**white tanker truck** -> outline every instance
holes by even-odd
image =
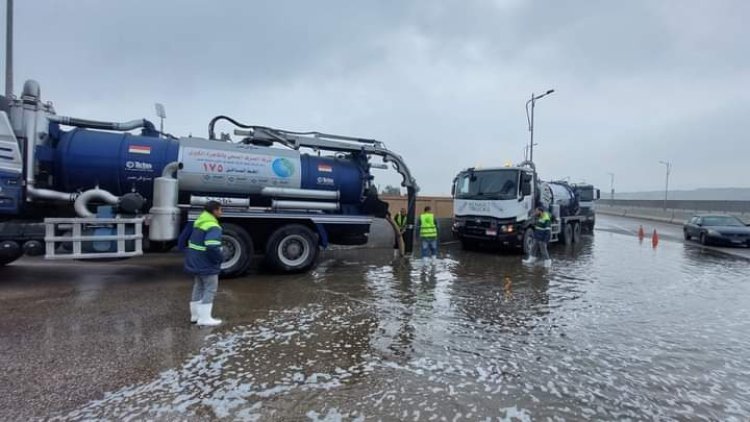
[[[319,250],[330,244],[357,245],[366,243],[373,217],[386,217],[388,205],[378,199],[370,168],[391,166],[402,175],[409,198],[408,228],[413,231],[416,184],[402,158],[379,141],[313,132],[302,133],[242,124],[224,115],[210,121],[208,139],[174,136],[159,132],[149,120],[136,120],[122,123],[95,121],[57,115],[51,103],[42,101],[39,83],[26,81],[21,98],[0,98],[0,267],[25,255],[44,255],[49,259],[77,259],[128,258],[148,252],[163,252],[175,247],[181,228],[196,217],[204,203],[212,199],[225,204],[222,276],[233,277],[246,273],[255,254],[264,254],[271,267],[282,272],[305,271],[315,264]],[[213,127],[222,119],[236,126],[235,139],[224,133],[218,140]],[[412,236],[408,235],[405,250],[410,253]],[[382,163],[370,163],[373,157],[381,157]]]
[[[517,166],[486,168],[468,168],[458,173],[453,182],[452,193],[454,201],[454,211],[452,231],[455,238],[459,239],[464,249],[472,249],[482,244],[519,247],[527,254],[533,242],[532,227],[534,222],[533,211],[540,204],[553,215],[551,242],[575,243],[580,241],[581,233],[588,216],[581,212],[580,199],[574,187],[563,181],[547,182],[539,180],[533,163],[525,162]]]

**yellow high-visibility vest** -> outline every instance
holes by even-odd
[[[434,214],[426,212],[420,215],[420,237],[430,239],[437,237],[437,227],[435,221]]]

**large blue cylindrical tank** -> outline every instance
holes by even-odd
[[[301,189],[340,191],[340,203],[351,204],[356,204],[361,201],[364,185],[363,181],[367,176],[362,168],[354,162],[344,159],[306,155],[301,155],[301,162]]]
[[[151,199],[154,179],[160,176],[164,166],[173,161],[189,160],[187,151],[205,151],[208,156],[216,153],[215,167],[209,164],[209,170],[204,170],[202,166],[191,165],[178,173],[181,191],[192,193],[235,196],[244,195],[252,196],[260,193],[254,175],[245,185],[240,177],[228,175],[216,182],[218,164],[225,163],[220,168],[226,172],[237,169],[244,170],[243,164],[237,162],[237,157],[246,158],[289,155],[292,167],[299,165],[299,178],[296,186],[292,184],[287,187],[317,190],[339,191],[341,204],[359,204],[363,194],[364,180],[370,176],[355,161],[339,158],[291,154],[289,150],[241,145],[197,139],[184,140],[182,144],[176,140],[77,128],[60,134],[55,152],[54,169],[55,189],[66,192],[90,189],[97,186],[119,196],[134,190]],[[221,154],[237,155],[230,165],[227,157]],[[283,187],[285,185],[269,182],[269,186]],[[254,172],[255,167],[246,167]],[[209,178],[211,183],[203,184]]]
[[[179,143],[175,140],[161,138],[137,136],[126,133],[115,133],[83,129],[75,129],[62,133],[56,148],[55,167],[55,184],[57,190],[68,192],[90,189],[96,185],[116,195],[122,195],[134,189],[148,198],[152,196],[154,178],[160,177],[163,166],[178,159]]]

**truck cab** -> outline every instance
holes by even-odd
[[[595,188],[592,184],[580,183],[578,184],[574,184],[573,187],[579,200],[580,212],[584,219],[581,223],[583,230],[588,233],[593,233],[595,224],[595,215],[594,204],[596,200],[600,199],[600,190]]]
[[[458,173],[453,182],[452,194],[454,201],[454,219],[452,229],[455,238],[459,239],[465,249],[470,249],[481,243],[515,247],[525,245],[525,240],[530,241],[530,226],[533,219],[532,214],[538,195],[536,175],[532,168],[507,166],[490,168],[469,168]]]

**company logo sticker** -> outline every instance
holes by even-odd
[[[138,171],[153,172],[153,166],[151,163],[138,161],[127,161],[125,164],[126,169],[133,171]]]
[[[278,158],[272,162],[272,167],[273,171],[278,177],[285,178],[291,177],[294,173],[295,169],[294,164],[289,160],[285,158]]]
[[[325,177],[318,177],[317,180],[317,185],[334,186],[335,182],[333,178]]]
[[[331,165],[323,164],[319,164],[318,167],[318,171],[320,172],[324,172],[329,173],[333,172],[333,169]]]

